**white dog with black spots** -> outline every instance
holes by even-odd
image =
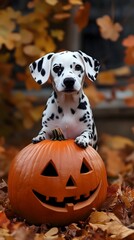
[[[37,136],[33,138],[33,143],[39,142],[45,139],[50,139],[53,129],[60,128],[64,135],[66,139],[74,139],[75,143],[79,146],[85,148],[90,144],[95,150],[97,147],[97,134],[96,127],[94,121],[92,112],[89,101],[87,97],[83,91],[83,85],[85,76],[92,81],[95,81],[100,68],[99,62],[81,51],[77,51],[73,52],[69,51],[62,51],[64,52],[52,53],[47,54],[34,62],[30,64],[29,68],[32,75],[35,80],[38,84],[44,84],[50,77],[52,84],[54,90],[47,102],[46,108],[43,113],[42,118],[42,128]]]

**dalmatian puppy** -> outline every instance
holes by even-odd
[[[53,53],[49,53],[29,65],[32,76],[38,84],[43,84],[50,78],[54,90],[47,102],[46,107],[43,113],[42,120],[42,128],[37,136],[33,139],[33,143],[39,142],[45,139],[51,139],[51,134],[53,129],[60,128],[64,135],[66,139],[73,138],[76,144],[81,147],[85,148],[89,145],[96,149],[97,145],[97,133],[90,104],[86,96],[83,91],[83,85],[85,77],[86,77],[92,81],[95,81],[100,67],[99,62],[81,51],[77,51],[73,52],[69,51],[62,51],[64,52]]]

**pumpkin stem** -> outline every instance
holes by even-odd
[[[61,129],[59,128],[52,130],[52,140],[59,140],[60,141],[65,140],[65,138],[63,134]]]

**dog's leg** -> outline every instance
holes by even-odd
[[[75,139],[75,143],[79,146],[83,148],[85,148],[89,145],[90,145],[96,150],[98,149],[97,142],[97,136],[96,127],[94,133],[87,129],[88,130],[86,130],[79,136]]]
[[[46,139],[46,130],[45,132],[46,128],[43,127],[40,131],[38,135],[32,139],[32,143],[34,143],[34,144]]]

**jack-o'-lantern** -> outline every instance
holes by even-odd
[[[54,140],[45,140],[36,144],[30,144],[22,150],[20,152],[13,161],[10,169],[8,182],[9,196],[13,210],[19,215],[24,218],[30,223],[35,224],[48,223],[56,226],[60,226],[86,219],[89,215],[90,212],[93,207],[98,207],[105,200],[107,189],[107,178],[104,164],[98,153],[90,146],[85,149],[78,147],[74,142],[74,140],[52,141]]]

